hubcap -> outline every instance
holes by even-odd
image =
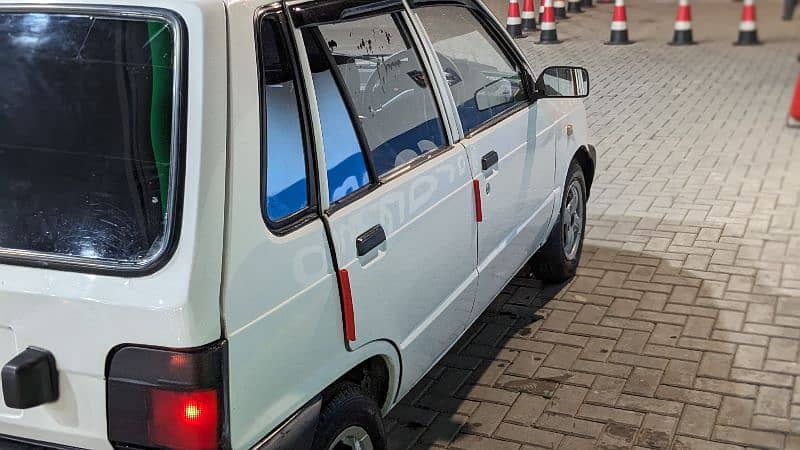
[[[578,180],[573,180],[568,187],[566,203],[562,216],[562,241],[564,254],[568,260],[572,260],[576,258],[581,241],[583,232],[584,202],[583,188]]]
[[[369,435],[361,426],[351,426],[346,429],[336,437],[328,450],[374,450],[373,444]]]

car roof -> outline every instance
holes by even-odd
[[[153,7],[153,0],[91,0],[78,3],[73,0],[57,0],[44,2],[40,0],[32,0],[28,3],[20,0],[0,0],[0,7],[8,7],[24,9],[28,6],[46,8],[74,8],[78,9],[82,7]],[[371,5],[379,6],[395,3],[400,3],[401,0],[275,0],[274,5],[287,4],[291,5],[302,4],[317,4],[322,5],[335,3],[340,5],[345,4],[350,8],[367,8]],[[253,0],[162,0],[159,6],[168,9],[172,6],[194,4],[202,6],[223,5],[229,6],[241,3],[249,3]],[[429,3],[438,3],[461,4],[474,7],[482,4],[481,0],[407,0],[410,5]]]

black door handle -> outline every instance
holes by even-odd
[[[492,167],[496,165],[499,161],[499,154],[495,151],[491,151],[484,155],[481,160],[482,164],[482,170],[487,170]]]
[[[356,242],[357,254],[359,257],[365,255],[381,244],[386,241],[386,235],[384,230],[381,225],[376,225],[357,237]]]

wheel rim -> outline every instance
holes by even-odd
[[[568,260],[575,260],[582,240],[584,215],[584,202],[583,189],[578,179],[576,179],[571,182],[567,191],[566,203],[562,215],[562,247],[565,255]]]
[[[368,433],[361,426],[350,426],[338,435],[329,448],[329,450],[375,450],[371,439]]]

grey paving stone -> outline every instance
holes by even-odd
[[[716,419],[717,411],[712,408],[708,408],[692,405],[687,405],[684,410],[678,426],[678,432],[686,435],[704,438],[708,438],[711,436]]]
[[[661,379],[663,372],[659,370],[640,367],[635,367],[622,392],[645,396],[652,396],[655,392]]]

